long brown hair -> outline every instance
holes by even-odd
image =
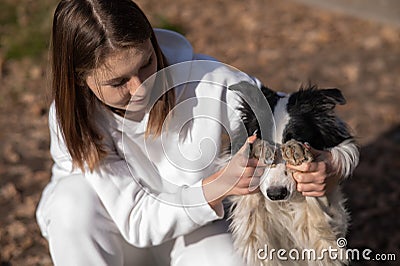
[[[52,90],[55,103],[57,119],[63,136],[74,165],[84,170],[85,163],[92,171],[106,154],[105,150],[101,143],[102,137],[96,129],[96,124],[90,116],[98,100],[86,84],[85,79],[90,72],[105,61],[106,56],[113,50],[135,47],[150,38],[157,57],[158,70],[166,67],[167,63],[156,40],[153,29],[145,15],[137,5],[130,0],[120,0],[116,1],[104,0],[61,0],[57,7],[54,15],[51,46],[52,70]],[[157,136],[161,134],[163,122],[175,104],[174,90],[168,90],[156,103],[150,112],[146,135]]]

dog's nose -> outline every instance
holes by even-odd
[[[270,199],[275,201],[276,200],[281,200],[285,199],[288,194],[288,191],[286,187],[283,187],[277,186],[275,187],[271,187],[267,189],[267,195]]]

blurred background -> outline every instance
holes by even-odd
[[[137,0],[154,26],[176,30],[185,35],[192,43],[196,52],[208,54],[258,78],[273,89],[288,92],[294,91],[302,84],[311,82],[323,87],[339,87],[347,99],[347,104],[337,109],[340,116],[348,123],[361,146],[361,162],[353,177],[344,183],[344,190],[348,197],[347,206],[353,218],[347,238],[349,248],[370,248],[374,253],[390,253],[396,255],[397,262],[360,261],[353,265],[398,265],[400,260],[400,203],[400,26],[400,4],[395,0],[328,0],[324,1],[304,0],[201,0]],[[47,114],[50,101],[48,69],[48,46],[52,17],[57,0],[1,0],[0,9],[0,265],[51,265],[47,244],[40,234],[34,216],[35,210],[43,188],[49,180],[52,162],[49,155],[49,137],[47,125]]]

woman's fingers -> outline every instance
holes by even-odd
[[[297,185],[297,189],[298,191],[303,193],[318,192],[325,192],[326,190],[326,183],[317,184],[315,183],[298,183]]]
[[[238,187],[242,188],[246,188],[253,187],[254,190],[254,187],[259,185],[260,179],[261,178],[255,177],[244,177],[240,179],[236,185]]]
[[[302,195],[308,197],[321,197],[325,195],[326,193],[326,191],[312,191],[308,192],[302,192]]]
[[[253,158],[249,158],[249,154],[250,144],[254,142],[258,138],[255,136],[250,136],[246,142],[234,156],[227,166],[224,169],[220,178],[224,180],[223,183],[230,188],[226,195],[243,195],[257,192],[259,187],[260,179],[264,172],[266,165],[261,164],[257,159]]]
[[[317,162],[303,163],[300,165],[296,166],[288,164],[286,165],[288,169],[295,170],[293,171],[308,172],[318,172],[322,171],[323,173],[325,170],[326,164],[324,161],[321,161]]]
[[[248,144],[252,144],[257,138],[256,136],[252,136],[248,137],[246,141],[243,145],[239,150],[237,153],[238,154],[242,154],[248,157],[250,145]]]
[[[328,190],[331,190],[327,187],[334,187],[334,185],[330,185],[330,183],[335,183],[330,180],[333,172],[331,166],[331,155],[329,151],[317,150],[306,144],[308,148],[313,155],[315,160],[309,163],[304,163],[300,165],[296,166],[287,164],[287,168],[291,170],[294,173],[292,175],[297,183],[297,190],[305,196],[312,196],[317,197],[324,196]]]
[[[326,174],[322,172],[293,172],[292,176],[293,176],[297,183],[315,183],[319,184],[327,182],[326,181]]]
[[[252,177],[243,177],[243,178],[239,180],[239,181],[235,186],[234,190],[236,195],[237,193],[241,195],[253,193],[260,190],[259,189],[260,178]]]
[[[260,191],[258,187],[254,189],[253,190],[250,186],[250,188],[245,188],[237,189],[237,192],[236,190],[235,195],[245,195],[257,193]]]
[[[243,170],[242,174],[241,172],[241,177],[258,177],[258,178],[262,176],[265,170],[265,167],[245,167]]]

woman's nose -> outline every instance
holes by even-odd
[[[142,84],[142,82],[138,76],[133,76],[128,82],[128,87],[130,95],[133,96],[135,94]]]

